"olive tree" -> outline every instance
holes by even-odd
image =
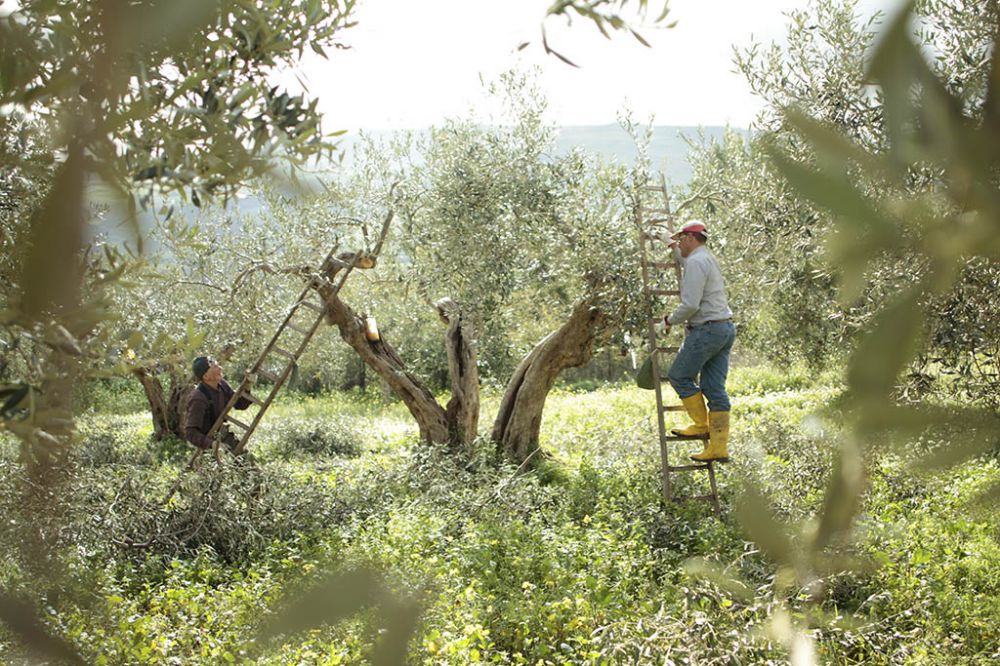
[[[24,457],[30,466],[25,506],[52,508],[53,487],[65,469],[66,441],[72,427],[72,394],[77,378],[96,372],[116,350],[109,321],[115,308],[106,290],[135,267],[114,245],[91,243],[87,233],[94,185],[108,189],[113,205],[96,212],[123,219],[134,229],[134,249],[143,247],[138,210],[157,207],[158,197],[173,195],[198,207],[210,197],[230,197],[250,177],[270,169],[275,158],[295,163],[330,153],[330,139],[321,132],[315,102],[270,85],[269,73],[300,58],[307,48],[323,54],[339,46],[337,32],[350,25],[355,0],[150,0],[67,3],[28,0],[0,14],[0,102],[6,131],[15,113],[41,123],[50,174],[43,174],[34,189],[45,193],[6,219],[18,225],[17,250],[5,267],[12,277],[3,322],[6,340],[26,341],[32,348],[10,384],[0,389],[4,401],[0,425],[22,437]],[[618,12],[628,4],[646,10],[646,2],[553,2],[548,15],[580,15],[602,30],[634,30]],[[23,543],[27,562],[44,578],[50,552],[35,531]],[[62,658],[71,652],[53,639],[45,654]],[[5,199],[18,176],[0,181]]]
[[[691,156],[693,175],[689,190],[709,195],[696,211],[711,222],[720,257],[741,269],[728,277],[733,306],[741,315],[743,344],[774,360],[801,357],[818,366],[842,356],[841,352],[879,295],[873,292],[847,305],[836,300],[836,267],[825,263],[820,239],[831,224],[831,216],[802,200],[776,172],[766,153],[773,146],[801,155],[805,149],[786,122],[781,110],[791,105],[806,108],[876,150],[883,142],[880,99],[866,84],[865,59],[875,39],[879,18],[859,18],[856,0],[820,0],[789,14],[786,45],[754,45],[734,51],[735,63],[753,91],[766,103],[749,136],[730,131],[719,143],[695,143]]]
[[[808,163],[816,162],[815,152],[784,112],[793,107],[845,134],[872,153],[886,152],[893,140],[885,125],[883,89],[872,85],[868,67],[883,17],[859,17],[856,1],[820,0],[790,14],[787,46],[755,44],[735,52],[736,65],[766,105],[749,138],[731,132],[719,143],[694,145],[692,190],[712,194],[698,212],[716,223],[717,238],[725,242],[719,253],[731,263],[738,261],[742,270],[730,276],[733,305],[744,314],[742,335],[746,346],[774,359],[802,357],[816,366],[841,363],[857,340],[857,336],[886,301],[921,277],[928,268],[926,261],[904,249],[883,251],[862,273],[829,259],[824,242],[836,220],[831,212],[798,195],[768,157],[774,149]],[[928,299],[928,337],[911,370],[911,389],[957,388],[969,398],[989,400],[995,393],[996,321],[1000,320],[988,288],[996,279],[996,265],[977,259],[963,268],[964,278],[948,293],[924,296]],[[957,7],[949,3],[919,2],[914,8],[921,18],[914,39],[937,54],[931,65],[971,118],[982,118],[991,42],[997,11],[997,2]],[[906,186],[913,197],[935,188],[936,172],[921,165],[910,171]],[[885,183],[852,166],[855,185],[869,197],[887,195]],[[850,300],[838,296],[838,284],[851,283]],[[901,228],[909,243],[915,230]]]
[[[301,56],[304,48],[323,50],[337,45],[335,34],[348,25],[354,2],[333,3],[301,2],[263,3],[228,1],[168,3],[150,2],[26,3],[0,20],[0,106],[39,124],[52,174],[36,184],[45,195],[34,206],[20,209],[14,223],[20,231],[19,251],[11,255],[10,307],[5,321],[8,338],[44,343],[11,391],[39,394],[28,417],[3,422],[37,448],[32,455],[57,455],[70,418],[73,378],[106,360],[109,340],[101,329],[112,306],[102,288],[121,277],[128,264],[115,246],[90,243],[85,231],[88,220],[117,217],[109,206],[88,209],[95,184],[110,190],[135,229],[138,209],[171,192],[198,204],[209,195],[229,195],[249,176],[267,169],[275,156],[297,163],[330,150],[332,144],[320,134],[315,102],[284,93],[267,83],[268,72]]]
[[[832,468],[822,512],[794,530],[771,513],[764,495],[751,487],[741,500],[739,512],[752,537],[775,562],[785,591],[799,593],[818,603],[824,596],[824,575],[845,569],[837,554],[850,539],[863,507],[869,461],[895,444],[918,470],[935,470],[994,454],[1000,427],[993,397],[951,404],[900,399],[900,386],[908,369],[930,350],[958,346],[951,353],[982,364],[984,377],[995,371],[994,341],[986,340],[996,319],[994,285],[1000,250],[997,163],[1000,153],[1000,89],[996,2],[968,4],[910,2],[891,20],[866,61],[864,84],[875,86],[879,110],[878,140],[852,133],[817,110],[813,114],[799,106],[786,107],[781,116],[786,141],[769,145],[766,152],[790,195],[830,220],[815,241],[837,282],[837,296],[844,305],[857,302],[864,293],[897,280],[901,288],[874,301],[847,358],[846,391],[835,407],[840,447]],[[801,613],[803,626],[791,622],[779,604],[780,635],[797,663],[817,663],[809,625],[825,622],[818,614]],[[975,494],[969,506],[994,506],[1000,495],[996,483]],[[929,61],[927,44],[961,45],[960,50]],[[938,434],[941,446],[921,451],[916,438],[930,432]],[[923,29],[913,33],[915,12],[924,12]],[[935,337],[947,330],[959,332],[959,337]],[[950,29],[965,31],[959,38]]]
[[[348,296],[327,297],[328,318],[344,339],[408,406],[425,440],[461,447],[478,435],[480,368],[487,359],[489,376],[508,376],[498,413],[490,431],[500,450],[512,460],[523,461],[535,453],[546,396],[562,370],[589,362],[596,346],[622,337],[639,310],[637,236],[629,206],[629,173],[621,167],[605,166],[578,152],[560,158],[550,154],[554,130],[544,122],[544,99],[523,76],[509,74],[499,89],[512,103],[511,123],[482,127],[471,122],[453,121],[433,130],[417,148],[421,156],[404,170],[393,204],[399,221],[392,237],[392,251],[382,257],[381,269],[397,276],[396,290],[409,290],[415,307],[433,306],[444,321],[451,396],[448,405],[439,404],[425,381],[409,371],[396,347],[385,336],[374,345],[364,337],[364,317],[350,306]]]
[[[20,545],[26,570],[39,581],[50,581],[59,570],[52,542],[66,498],[58,490],[70,468],[66,465],[73,424],[73,396],[77,379],[103,369],[115,351],[109,324],[115,310],[106,288],[126,275],[130,264],[116,247],[90,242],[88,223],[102,215],[130,221],[136,246],[141,246],[137,212],[157,195],[176,194],[198,204],[208,196],[232,194],[243,179],[266,168],[272,156],[301,161],[327,150],[330,143],[319,135],[314,103],[267,85],[267,72],[300,56],[304,48],[326,49],[336,45],[335,33],[347,24],[354,3],[209,1],[187,2],[96,0],[88,3],[26,2],[0,17],[0,107],[3,111],[4,151],[3,199],[16,195],[26,181],[33,196],[21,198],[3,221],[17,240],[5,258],[4,361],[13,367],[2,390],[3,404],[0,426],[21,438],[26,481],[19,488],[27,528],[11,538]],[[6,162],[16,144],[9,132],[22,117],[37,125],[32,146],[49,172],[24,159]],[[34,641],[61,659],[72,653],[56,640]],[[2,617],[25,616],[25,608],[3,596]],[[93,206],[95,187],[103,188],[122,215],[105,205]],[[43,529],[38,515],[55,529]]]

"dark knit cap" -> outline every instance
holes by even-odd
[[[201,380],[203,376],[213,364],[214,362],[210,357],[200,356],[195,358],[192,364],[193,375],[199,380]]]

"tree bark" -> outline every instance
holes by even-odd
[[[453,445],[465,447],[473,441],[478,434],[478,427],[480,407],[476,344],[474,334],[465,327],[460,308],[453,300],[445,298],[435,304],[441,318],[448,326],[445,336],[452,395],[446,408],[446,416],[450,430],[450,440]]]
[[[169,431],[168,418],[168,408],[162,384],[154,374],[146,368],[136,368],[133,372],[140,382],[144,390],[150,409],[154,432],[154,438],[161,441]]]
[[[557,377],[565,368],[582,366],[591,359],[596,340],[605,328],[607,317],[596,305],[596,299],[588,298],[577,303],[569,319],[559,328],[544,338],[519,364],[505,390],[492,431],[492,438],[501,452],[510,460],[516,463],[523,462],[537,450],[540,427],[545,401]]]
[[[170,391],[168,401],[168,425],[171,433],[181,439],[185,439],[186,417],[187,408],[193,384],[184,374],[173,370],[170,374]]]
[[[191,386],[174,368],[169,369],[169,393],[165,392],[159,377],[150,368],[137,368],[133,372],[141,383],[149,403],[155,439],[162,440],[169,436],[184,438],[185,414]]]
[[[463,448],[476,437],[478,429],[479,405],[478,371],[474,338],[466,329],[458,305],[449,299],[443,299],[436,304],[440,316],[448,325],[446,337],[452,396],[446,408],[441,406],[430,391],[418,378],[406,371],[404,363],[381,333],[378,340],[368,340],[364,319],[340,299],[335,283],[336,274],[346,265],[373,268],[376,262],[375,256],[369,253],[358,256],[351,254],[338,255],[338,261],[323,267],[326,279],[315,285],[326,307],[327,322],[337,327],[343,340],[355,350],[364,363],[378,374],[393,392],[401,398],[418,425],[421,439],[428,442],[447,444],[451,449]]]
[[[421,439],[428,442],[449,444],[450,440],[450,431],[446,410],[438,404],[433,395],[419,379],[407,372],[403,363],[393,348],[384,339],[369,341],[366,336],[364,319],[334,293],[329,282],[317,288],[326,306],[327,322],[337,327],[343,340],[355,350],[368,367],[372,368],[403,401],[418,425]]]

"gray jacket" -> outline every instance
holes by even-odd
[[[694,249],[686,259],[680,256],[679,250],[675,249],[675,258],[684,266],[681,284],[681,304],[668,316],[668,321],[672,326],[686,322],[692,325],[698,325],[710,321],[730,319],[733,313],[729,307],[723,278],[717,259],[706,247],[701,246]]]

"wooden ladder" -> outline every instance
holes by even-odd
[[[673,442],[691,440],[707,441],[709,435],[691,436],[677,436],[666,429],[665,412],[686,412],[682,404],[665,405],[660,370],[660,358],[678,353],[679,347],[662,344],[656,327],[663,317],[653,314],[664,310],[663,296],[680,301],[681,267],[669,245],[674,229],[669,197],[664,177],[660,175],[660,185],[641,185],[635,213],[640,237],[640,250],[643,290],[649,314],[647,321],[648,350],[650,355],[656,402],[662,473],[662,490],[665,501],[702,500],[711,501],[717,513],[721,513],[713,462],[672,465],[670,458],[670,449]],[[686,473],[695,471],[708,471],[711,490],[709,494],[683,497],[672,495],[671,473]],[[647,204],[647,198],[657,200]]]
[[[223,427],[227,427],[236,436],[238,444],[232,449],[235,456],[242,453],[267,410],[292,372],[298,360],[322,322],[326,311],[325,305],[317,300],[317,294],[311,293],[325,280],[324,275],[335,259],[335,246],[324,260],[318,272],[310,277],[301,293],[253,365],[246,373],[243,379],[207,434],[211,440]],[[236,402],[242,398],[249,400],[257,409],[248,423],[232,416]],[[362,254],[354,253],[352,261],[346,265],[329,296],[336,296],[357,263]],[[252,395],[250,391],[259,376],[272,383],[268,396],[262,400]]]

